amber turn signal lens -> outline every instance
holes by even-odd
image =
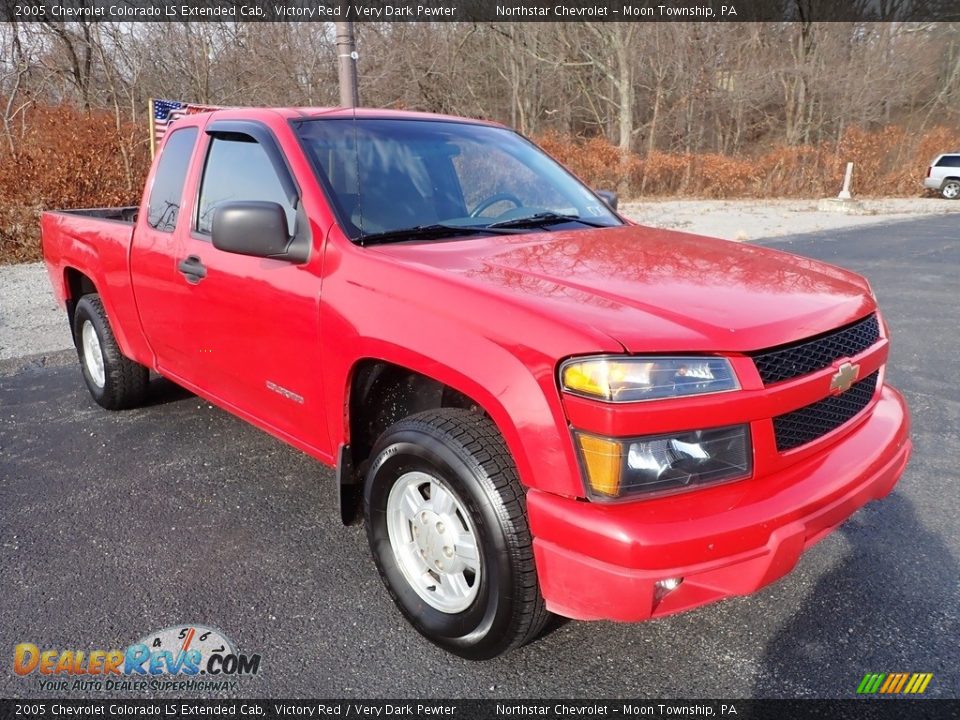
[[[637,437],[611,438],[575,431],[576,444],[580,453],[587,494],[593,499],[603,501],[643,495],[652,496],[684,491],[750,477],[752,470],[752,454],[749,425],[732,426]]]
[[[578,433],[577,436],[585,467],[587,479],[593,492],[599,494],[615,498],[619,494],[621,470],[623,466],[623,444],[606,438]]]

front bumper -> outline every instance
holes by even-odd
[[[749,594],[789,573],[804,552],[868,502],[888,495],[901,475],[911,452],[908,414],[901,394],[885,385],[866,419],[835,444],[770,476],[664,498],[616,505],[597,504],[530,490],[527,501],[537,567],[548,610],[571,618],[634,621],[675,613],[730,596]],[[659,598],[655,584],[663,579],[683,577],[678,588]]]

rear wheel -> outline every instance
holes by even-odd
[[[109,324],[103,305],[98,295],[89,294],[82,297],[77,304],[74,315],[73,332],[85,382],[92,397],[102,407],[112,410],[131,408],[140,405],[145,398],[149,379],[149,372],[147,368],[125,357],[120,350]]]
[[[960,181],[956,180],[948,180],[941,188],[941,193],[944,198],[953,200],[960,197]]]
[[[366,479],[364,502],[367,535],[377,567],[396,605],[416,629],[438,646],[468,659],[490,659],[535,638],[548,618],[536,577],[531,538],[526,519],[525,496],[509,453],[495,426],[485,417],[472,411],[448,408],[415,414],[393,425],[378,439]]]

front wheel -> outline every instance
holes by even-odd
[[[415,414],[391,426],[377,442],[365,483],[364,506],[367,534],[377,567],[395,604],[418,631],[439,646],[462,657],[478,660],[493,658],[536,637],[548,618],[537,580],[531,538],[525,513],[525,496],[508,450],[492,421],[473,411],[449,408]]]
[[[960,181],[953,180],[945,182],[941,189],[941,193],[944,198],[953,200],[960,197]]]

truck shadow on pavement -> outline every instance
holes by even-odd
[[[764,649],[753,697],[824,697],[855,698],[857,688],[865,673],[931,672],[935,675],[925,695],[955,697],[955,681],[960,663],[957,640],[960,628],[956,611],[960,569],[946,544],[919,521],[912,503],[902,492],[895,492],[881,503],[869,506],[841,527],[839,532],[851,545],[840,563],[818,580],[798,612],[777,633]]]
[[[147,398],[141,407],[150,407],[159,406],[180,401],[192,397],[196,397],[193,393],[172,381],[164,377],[151,373],[150,381],[148,387]]]

